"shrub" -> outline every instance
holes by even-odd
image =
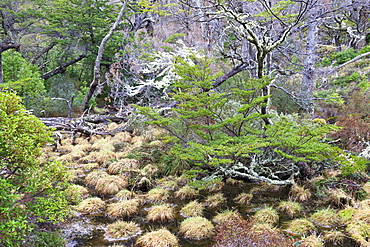
[[[21,98],[12,93],[0,91],[0,161],[2,169],[2,175],[0,179],[0,245],[5,246],[15,246],[19,245],[20,241],[28,238],[30,230],[34,229],[37,231],[39,227],[37,223],[45,222],[52,223],[56,223],[60,221],[68,214],[70,207],[66,190],[70,186],[67,182],[66,172],[64,166],[57,162],[41,163],[38,159],[41,154],[40,147],[47,143],[52,141],[51,133],[45,125],[34,116],[27,112],[21,102]]]

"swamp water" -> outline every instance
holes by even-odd
[[[135,198],[140,199],[139,212],[131,216],[114,218],[107,216],[106,209],[91,213],[85,213],[77,212],[61,225],[62,231],[68,241],[67,247],[104,246],[134,246],[138,238],[148,232],[164,228],[168,230],[178,238],[180,246],[187,247],[195,246],[204,247],[212,246],[214,243],[211,238],[200,240],[188,240],[179,231],[180,224],[186,219],[179,211],[190,201],[196,200],[205,206],[202,216],[206,218],[216,225],[212,220],[218,214],[227,210],[237,211],[245,219],[259,210],[270,206],[276,209],[281,201],[289,199],[290,186],[282,187],[268,185],[264,183],[237,181],[222,183],[218,189],[210,187],[200,190],[198,195],[190,199],[181,200],[176,196],[176,192],[188,183],[176,178],[170,178],[178,184],[173,189],[167,189],[169,196],[167,200],[154,202],[147,198],[148,192],[135,189]],[[132,140],[126,136],[124,141],[120,140],[118,145],[108,138],[97,140],[108,145],[112,142],[111,146],[119,146],[120,150],[113,149],[116,156],[112,156],[113,151],[107,146],[101,147],[100,152],[111,153],[105,160],[98,156],[91,156],[95,151],[92,140],[90,144],[84,140],[76,141],[81,143],[69,147],[61,146],[63,152],[50,154],[58,159],[67,162],[67,166],[75,177],[70,182],[88,189],[89,194],[81,198],[94,197],[101,198],[107,206],[123,200],[111,194],[98,193],[94,187],[86,185],[86,176],[95,171],[107,172],[112,159],[118,161],[127,159],[118,155],[119,152],[128,154],[133,151],[132,146],[141,147],[137,143],[143,140],[138,139]],[[109,239],[106,235],[107,226],[119,220],[130,221],[137,223],[141,230],[140,234],[126,240]],[[150,207],[164,203],[169,204],[174,210],[175,216],[174,220],[161,223],[148,221],[147,217]],[[309,217],[319,207],[312,198],[301,203],[303,209],[294,218]],[[146,189],[166,187],[159,182],[151,179],[151,175],[145,172],[141,174],[142,169],[130,167],[131,173],[140,178],[148,178],[152,184]],[[206,201],[208,197],[221,193],[226,200],[215,207],[207,207]],[[242,193],[248,193],[253,195],[252,201],[248,204],[236,203],[235,198]],[[278,228],[286,229],[286,222],[292,219],[283,212],[278,210],[279,216]],[[347,237],[340,245],[324,245],[328,247],[335,246],[352,247],[357,245]],[[132,176],[128,188],[129,190],[138,180],[132,183]],[[82,153],[73,156],[73,152],[79,152],[84,149]],[[67,140],[65,146],[70,145]],[[297,237],[297,241],[301,238]]]

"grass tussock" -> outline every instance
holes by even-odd
[[[294,218],[294,216],[302,210],[302,206],[297,202],[289,201],[281,201],[279,204],[278,209],[286,213],[290,218]]]
[[[182,208],[180,212],[183,216],[188,217],[193,217],[202,216],[205,206],[201,203],[196,200],[190,202],[183,207]]]
[[[127,200],[136,196],[135,192],[133,191],[131,191],[127,189],[123,189],[119,191],[115,196],[121,200]]]
[[[163,204],[161,205],[157,205],[150,208],[147,215],[147,219],[148,221],[157,222],[162,222],[160,223],[171,221],[175,218],[174,209],[168,204]]]
[[[226,211],[219,213],[213,218],[213,222],[217,223],[218,224],[223,224],[226,222],[231,221],[229,222],[234,221],[241,220],[242,218],[241,214],[239,212],[231,210],[226,210]]]
[[[246,205],[250,205],[251,202],[253,198],[253,194],[249,193],[243,193],[245,192],[241,193],[237,196],[234,199],[235,202],[241,204]]]
[[[175,193],[175,197],[180,199],[181,200],[188,199],[192,199],[199,195],[199,191],[198,191],[194,188],[188,185],[185,185],[177,191]]]
[[[310,199],[312,195],[310,191],[302,186],[300,186],[296,184],[294,184],[291,188],[289,194],[294,200],[302,201],[300,202],[306,201]]]
[[[311,215],[310,219],[317,225],[321,227],[330,228],[335,226],[339,224],[340,223],[340,219],[339,217],[334,210],[333,210],[329,208],[325,209],[322,209],[317,211]]]
[[[279,216],[276,210],[271,207],[266,207],[266,208],[259,210],[255,213],[254,218],[255,222],[261,224],[267,224],[272,226],[277,224],[279,220]]]
[[[324,244],[323,240],[319,237],[315,235],[311,235],[307,237],[302,239],[300,244],[301,246],[318,247],[323,247],[324,245]]]
[[[118,240],[127,240],[138,235],[142,232],[140,228],[137,223],[131,222],[121,221],[117,221],[107,226],[107,229],[105,234],[106,238],[110,239],[112,238]]]
[[[138,206],[138,202],[135,200],[125,200],[127,201],[122,201],[108,205],[106,212],[106,214],[110,217],[114,218],[118,218],[131,217],[138,214],[139,210]]]
[[[92,213],[96,213],[104,210],[106,206],[106,204],[102,199],[95,197],[91,198],[88,198],[80,202],[75,208],[75,210],[81,213],[91,214]]]
[[[178,247],[180,246],[177,237],[171,233],[171,232],[166,229],[162,229],[154,231],[145,234],[138,239],[135,246],[140,247]]]
[[[226,201],[226,199],[222,193],[216,193],[216,194],[206,197],[205,201],[204,201],[206,206],[210,208],[214,208],[219,206],[225,203]]]
[[[295,219],[289,222],[288,221],[287,232],[288,232],[293,235],[299,236],[302,235],[308,235],[314,231],[315,229],[315,228],[314,224],[310,221],[306,219],[302,218],[303,219]]]
[[[85,178],[85,184],[90,187],[95,187],[99,179],[109,176],[105,171],[97,170],[89,173]]]
[[[207,238],[211,237],[214,233],[215,229],[211,221],[203,217],[191,217],[186,219],[181,223],[179,231],[186,238],[193,240],[198,240]]]
[[[169,196],[169,191],[161,188],[153,188],[148,192],[146,196],[148,200],[155,202],[162,202],[168,200],[170,195]]]
[[[124,188],[128,187],[128,181],[126,177],[125,176],[113,175],[109,175],[111,176],[106,176],[99,179],[97,181],[95,188],[95,190],[99,193],[103,195],[112,195],[117,193]]]

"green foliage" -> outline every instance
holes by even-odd
[[[174,34],[173,34],[167,38],[164,42],[168,43],[172,43],[177,41],[177,39],[185,36],[187,34],[183,33],[176,33]]]
[[[68,212],[69,208],[67,198],[63,190],[68,186],[65,176],[65,168],[61,164],[53,162],[41,164],[38,158],[41,154],[40,147],[45,144],[51,141],[51,132],[34,116],[29,114],[21,104],[21,98],[12,93],[0,92],[0,162],[2,169],[2,174],[0,178],[0,195],[2,199],[0,203],[0,245],[11,246],[18,246],[21,240],[25,239],[29,232],[33,229],[38,227],[33,223],[42,222],[48,222],[55,223],[60,221]]]
[[[349,48],[343,51],[337,52],[332,55],[332,57],[335,62],[334,66],[335,65],[339,65],[351,60],[352,59],[356,57],[358,55],[356,50],[353,48]]]
[[[225,172],[235,164],[243,164],[248,167],[251,159],[255,161],[262,176],[273,178],[281,178],[273,174],[292,174],[296,162],[317,162],[330,159],[336,162],[341,162],[341,150],[326,143],[326,135],[339,128],[335,126],[318,123],[313,120],[301,120],[297,117],[277,116],[273,119],[275,124],[264,126],[262,119],[266,117],[258,112],[259,106],[263,104],[265,97],[259,96],[258,91],[265,85],[269,83],[269,78],[251,79],[244,83],[244,87],[228,88],[228,92],[220,92],[213,89],[211,84],[218,75],[213,73],[210,67],[212,60],[202,57],[200,58],[193,54],[190,62],[179,58],[175,67],[180,79],[173,85],[174,89],[170,95],[177,103],[176,108],[172,108],[170,113],[165,116],[153,108],[136,106],[139,112],[150,119],[148,123],[165,129],[172,135],[166,139],[173,145],[171,150],[168,154],[176,158],[171,159],[176,162],[169,169],[178,170],[178,167],[189,167],[192,176],[198,178],[202,177],[202,172],[195,172],[206,167],[213,169],[221,167],[226,168]],[[249,89],[251,84],[256,85],[254,90]]]
[[[333,83],[334,85],[343,86],[349,86],[347,85],[353,82],[358,82],[360,81],[362,77],[359,73],[355,72],[347,76],[341,76],[336,78]]]
[[[39,231],[41,232],[33,232],[34,236],[28,241],[24,243],[22,243],[23,246],[30,247],[60,247],[65,246],[67,241],[64,239],[61,233],[57,231],[55,232],[45,232]]]
[[[40,77],[40,72],[37,66],[34,65],[27,61],[22,55],[18,52],[11,49],[2,53],[3,63],[4,84],[0,85],[4,88],[10,88],[16,91],[18,95],[23,97],[25,96],[40,97],[41,94],[45,92],[44,81]]]

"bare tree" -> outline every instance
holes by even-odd
[[[85,110],[88,108],[88,104],[94,93],[100,81],[100,64],[103,54],[105,46],[108,41],[114,32],[120,22],[126,8],[127,2],[127,0],[125,0],[123,3],[119,13],[113,25],[109,31],[103,39],[99,47],[98,55],[97,56],[94,67],[94,76],[93,80],[90,85],[89,89],[85,97],[83,104],[83,109]]]

